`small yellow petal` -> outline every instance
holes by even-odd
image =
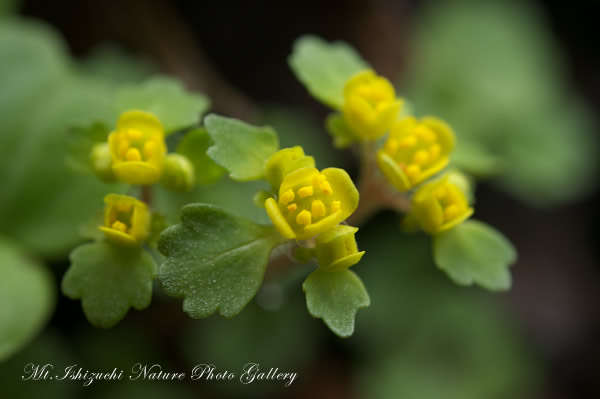
[[[421,172],[421,168],[419,165],[415,164],[411,164],[407,166],[405,171],[407,176],[411,179],[415,179],[418,177]]]
[[[316,200],[312,202],[311,207],[312,215],[316,218],[318,218],[325,215],[326,211],[324,203],[320,200]]]
[[[306,186],[299,189],[298,192],[299,197],[302,198],[308,197],[313,195],[313,187],[311,186]]]
[[[438,158],[441,152],[441,146],[438,144],[433,144],[429,149],[430,155],[431,153],[431,159],[434,160]]]
[[[293,190],[289,189],[281,195],[281,200],[280,198],[281,203],[285,205],[294,200],[295,196]]]
[[[398,149],[399,145],[399,144],[398,140],[391,138],[386,141],[385,146],[385,151],[391,155],[395,155]]]
[[[460,211],[459,207],[455,204],[452,204],[447,207],[446,207],[444,211],[444,215],[445,221],[449,221],[451,220],[458,215]]]
[[[332,187],[328,181],[323,181],[320,186],[320,190],[325,194],[328,195],[333,193]]]
[[[119,146],[119,151],[118,151],[121,158],[124,158],[126,153],[130,146],[129,143],[129,141],[125,139],[121,140],[120,139]]]
[[[128,161],[139,161],[141,160],[141,156],[140,151],[136,148],[132,148],[128,149],[125,155],[125,159]]]
[[[302,210],[297,216],[296,219],[297,224],[310,225],[312,221],[312,213],[306,210]]]
[[[292,212],[296,211],[297,207],[297,204],[293,203],[287,206],[288,211],[292,213]]]
[[[436,189],[433,194],[434,194],[435,197],[440,200],[446,197],[447,193],[447,191],[445,187],[441,186]]]
[[[334,213],[340,210],[341,208],[341,201],[333,201],[331,204],[331,209],[330,207],[331,213]]]
[[[426,143],[432,143],[436,140],[436,136],[434,132],[432,131],[427,127],[426,126],[420,125],[415,128],[415,133],[420,139]]]

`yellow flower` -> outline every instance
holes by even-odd
[[[334,227],[351,215],[358,205],[359,196],[358,191],[351,179],[345,171],[337,168],[328,168],[320,172],[315,168],[307,167],[298,169],[286,175],[282,180],[277,200],[269,197],[265,202],[265,207],[269,216],[277,230],[285,237],[291,239],[308,239]]]
[[[349,79],[344,88],[344,103],[342,109],[343,116],[347,124],[360,139],[367,140],[376,140],[388,131],[396,120],[403,101],[396,98],[394,89],[388,80],[375,74],[373,70],[365,70],[355,75]]]
[[[377,154],[377,161],[381,170],[388,180],[400,191],[407,191],[435,174],[444,168],[449,163],[449,154],[454,146],[455,140],[453,131],[444,121],[431,117],[426,117],[418,121],[413,117],[408,117],[396,123],[392,128],[390,134],[383,147]]]
[[[104,199],[106,204],[104,218],[104,226],[99,226],[99,228],[105,235],[107,239],[118,244],[133,246],[141,245],[145,241],[149,234],[151,217],[146,204],[130,196],[114,194],[108,194]]]
[[[284,177],[289,173],[295,170],[305,167],[315,167],[315,162],[313,156],[306,156],[301,145],[289,148],[281,149],[274,154],[265,162],[264,173],[266,178],[275,190],[278,189]]]
[[[426,184],[417,190],[412,199],[412,208],[408,218],[411,219],[426,232],[433,235],[449,229],[461,223],[471,216],[474,212],[473,208],[469,206],[466,196],[457,185],[450,181],[449,175],[445,175],[440,179]]]
[[[135,110],[123,113],[118,119],[116,131],[110,133],[108,140],[112,159],[112,169],[119,180],[131,184],[152,184],[158,181],[161,175],[166,152],[166,148],[162,124],[153,114]]]
[[[346,269],[359,262],[365,252],[363,251],[359,252],[357,246],[355,235],[359,228],[343,225],[339,225],[319,235],[315,241],[315,251],[319,266],[322,270],[329,271],[336,271]]]

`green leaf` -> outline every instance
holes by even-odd
[[[353,272],[349,270],[330,272],[316,270],[309,275],[303,284],[302,288],[306,294],[307,309],[314,318],[321,318],[334,333],[343,338],[351,336],[354,330],[355,315],[358,309],[368,307],[370,303],[370,298],[360,278]]]
[[[167,135],[181,129],[199,124],[202,114],[210,107],[210,102],[206,96],[200,94],[187,92],[178,80],[164,76],[159,76],[148,79],[143,84],[123,87],[119,92],[117,98],[117,108],[119,112],[123,112],[134,109],[138,109],[152,113],[160,119]]]
[[[56,294],[52,277],[45,266],[26,256],[8,242],[0,239],[0,308],[0,361],[5,359],[26,345],[42,328],[52,313],[54,306]]]
[[[230,172],[231,178],[237,181],[257,180],[263,178],[263,165],[270,156],[278,150],[279,144],[276,132],[271,127],[256,127],[235,119],[211,114],[205,118],[205,126],[214,143],[208,150],[207,155]]]
[[[232,317],[239,313],[255,295],[261,284],[272,249],[282,242],[282,237],[270,226],[259,225],[247,219],[235,215],[219,207],[206,204],[189,204],[182,209],[182,222],[165,230],[160,236],[158,248],[167,258],[160,267],[159,278],[167,295],[184,298],[182,309],[193,318],[204,318],[218,310],[220,314],[226,317]]]
[[[468,285],[477,284],[489,290],[496,291],[508,290],[511,285],[511,276],[508,268],[516,261],[517,254],[512,244],[499,232],[490,226],[482,222],[474,220],[469,220],[453,228],[434,237],[433,244],[434,259],[438,267],[446,272],[453,281],[460,285]]]
[[[79,172],[88,173],[92,173],[90,158],[91,151],[94,145],[98,143],[107,141],[109,130],[103,123],[97,122],[86,126],[74,126],[69,128],[66,133],[66,143],[67,149],[66,162],[70,167]]]
[[[329,134],[333,137],[334,141],[334,146],[341,149],[346,148],[350,146],[358,140],[352,131],[346,124],[343,118],[340,114],[334,113],[328,116],[326,120],[326,127]]]
[[[206,153],[212,142],[212,141],[206,130],[202,128],[196,128],[186,133],[177,146],[177,152],[187,157],[193,164],[195,169],[196,183],[200,185],[211,184],[218,180],[226,170],[215,163]]]
[[[103,241],[81,245],[73,250],[70,256],[71,264],[62,281],[62,292],[71,299],[81,299],[83,310],[90,323],[97,327],[106,328],[112,327],[126,315],[130,307],[140,310],[147,308],[150,304],[152,295],[152,283],[156,275],[156,265],[152,257],[143,248],[130,248],[122,247]]]
[[[502,158],[492,154],[485,146],[466,140],[460,140],[455,150],[451,156],[451,161],[453,165],[471,175],[479,177],[486,177],[496,175],[502,172],[503,163]]]
[[[308,36],[300,37],[294,44],[293,51],[288,61],[291,68],[296,76],[316,99],[333,108],[340,109],[343,104],[343,89],[348,79],[357,73],[370,67],[353,48],[344,42],[333,42],[329,43],[315,36]]]

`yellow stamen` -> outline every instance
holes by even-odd
[[[420,150],[415,153],[413,160],[416,164],[420,165],[424,165],[428,162],[430,157],[428,152],[425,150]]]
[[[123,223],[117,220],[111,226],[112,229],[125,233],[127,232],[127,226]]]
[[[142,132],[136,129],[133,129],[131,128],[127,130],[127,134],[128,138],[132,141],[139,141],[142,137]]]
[[[306,225],[310,225],[312,221],[312,216],[311,212],[306,210],[302,210],[297,216],[295,221],[299,224]]]
[[[311,186],[306,186],[299,189],[298,192],[299,197],[302,198],[308,197],[313,195],[313,187]]]
[[[313,186],[317,187],[323,182],[327,179],[326,178],[323,174],[317,173],[312,177],[312,182]]]
[[[385,144],[385,151],[391,155],[395,155],[398,149],[399,145],[399,144],[398,140],[391,138],[387,140],[387,142]]]
[[[328,195],[333,193],[332,187],[328,181],[325,181],[320,184],[320,189],[324,194]]]
[[[290,213],[294,212],[297,208],[297,204],[293,203],[289,205],[288,204],[287,208]]]
[[[125,155],[125,159],[128,161],[139,161],[141,160],[141,156],[140,151],[136,148],[132,148],[128,149]]]
[[[408,177],[412,180],[414,180],[418,177],[421,172],[421,169],[419,165],[415,164],[409,164],[406,168],[405,172]]]
[[[459,209],[458,205],[454,204],[452,204],[447,207],[446,207],[444,211],[444,215],[445,221],[449,221],[456,217],[459,213]]]
[[[154,151],[156,147],[156,143],[153,141],[149,141],[144,144],[143,153],[146,158],[146,159],[151,158],[154,153]]]
[[[435,133],[431,131],[428,127],[424,126],[418,126],[415,130],[415,134],[422,140],[427,143],[432,143],[436,141],[436,137]]]
[[[318,218],[325,215],[326,211],[324,203],[320,200],[316,200],[312,202],[311,207],[312,215],[316,218]]]
[[[281,200],[280,198],[281,203],[285,205],[294,200],[295,196],[295,195],[292,189],[289,189],[281,195]]]
[[[129,148],[129,141],[125,139],[124,139],[120,141],[119,146],[119,154],[121,158],[124,158],[126,153]]]
[[[340,210],[341,206],[341,201],[336,201],[338,200],[331,202],[331,213],[334,213]]]
[[[416,137],[411,135],[411,136],[404,137],[399,143],[400,148],[405,149],[407,149],[415,146],[417,143]]]

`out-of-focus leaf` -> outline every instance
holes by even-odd
[[[288,60],[290,67],[296,76],[316,99],[333,108],[340,109],[343,103],[343,90],[347,80],[353,75],[370,67],[352,47],[342,42],[327,42],[315,36],[308,35],[297,39],[294,44],[293,51]]]
[[[417,19],[414,49],[405,79],[407,90],[419,113],[435,114],[445,119],[454,127],[459,139],[455,164],[480,177],[493,173],[503,188],[530,204],[539,206],[555,205],[584,195],[594,184],[592,171],[597,167],[597,154],[590,114],[566,89],[568,85],[562,65],[562,60],[539,10],[530,2],[505,1],[481,2],[470,0],[429,2]],[[480,153],[479,157],[466,147],[460,147],[463,140]]]
[[[189,204],[182,209],[182,222],[163,231],[159,239],[158,248],[166,258],[160,267],[159,278],[167,295],[184,298],[183,305],[184,311],[194,318],[204,318],[217,311],[225,317],[232,317],[238,314],[254,296],[259,289],[271,251],[283,240],[272,226],[259,225],[231,213],[221,208],[206,204]]]
[[[503,160],[499,157],[490,153],[487,148],[478,144],[470,142],[466,140],[461,140],[452,154],[451,160],[452,165],[467,173],[481,178],[496,175],[502,172]]]
[[[112,327],[126,315],[130,307],[140,310],[147,308],[150,304],[152,295],[152,282],[156,275],[156,264],[150,255],[141,248],[125,248],[103,241],[81,245],[73,250],[70,256],[71,264],[62,281],[62,292],[71,299],[81,299],[83,310],[90,323],[97,327],[106,328]]]
[[[264,177],[263,165],[267,159],[278,150],[279,144],[276,132],[269,127],[256,127],[235,119],[212,114],[205,117],[205,126],[214,143],[208,150],[207,154],[218,164],[228,170],[232,179],[239,181],[257,180]]]
[[[334,146],[337,148],[345,148],[351,146],[357,139],[355,135],[345,122],[343,117],[340,114],[334,113],[329,115],[326,121],[326,126],[329,133],[334,139]]]
[[[116,106],[119,112],[137,109],[152,113],[162,122],[167,135],[180,129],[198,125],[204,112],[208,110],[210,102],[206,96],[196,93],[187,92],[177,79],[164,76],[150,78],[141,84],[128,86],[121,88],[117,96]]]
[[[52,277],[44,265],[29,258],[18,249],[14,247],[7,241],[0,239],[0,356],[0,362],[22,348],[41,330],[53,311],[56,294]]]
[[[71,127],[67,130],[66,139],[67,152],[66,161],[69,166],[75,170],[82,173],[92,173],[92,168],[90,160],[90,156],[93,146],[97,143],[107,141],[109,130],[103,123],[94,123],[87,126],[75,126]]]
[[[507,290],[511,287],[511,277],[509,268],[516,260],[517,254],[512,244],[499,232],[490,226],[482,222],[474,220],[469,220],[451,229],[436,235],[433,240],[433,252],[435,261],[439,268],[445,271],[454,282],[461,285],[468,285],[477,284],[492,291]]]
[[[177,152],[187,157],[193,163],[195,170],[196,182],[200,185],[211,184],[218,180],[226,170],[215,163],[206,153],[212,142],[210,137],[204,128],[198,128],[186,133],[177,146]]]
[[[0,26],[0,84],[2,91],[0,102],[0,179],[4,183],[0,199],[0,232],[45,256],[58,256],[64,254],[78,239],[76,226],[97,208],[97,200],[110,190],[117,190],[116,186],[106,186],[88,176],[79,176],[70,171],[65,164],[64,132],[70,124],[97,122],[112,123],[116,117],[111,100],[112,96],[110,89],[91,81],[78,78],[72,74],[64,47],[53,31],[36,23],[1,20]],[[71,206],[74,198],[79,202],[77,207]]]
[[[370,306],[370,298],[360,278],[353,272],[349,270],[326,272],[318,269],[309,275],[302,286],[305,292],[308,311],[314,317],[322,319],[333,332],[341,337],[350,337],[354,331],[354,322],[357,310]]]
[[[120,84],[131,83],[139,83],[150,76],[158,70],[156,66],[148,60],[139,56],[133,56],[118,46],[106,43],[94,48],[91,53],[87,55],[80,65],[81,69],[86,73],[97,78],[103,79],[110,83]]]

